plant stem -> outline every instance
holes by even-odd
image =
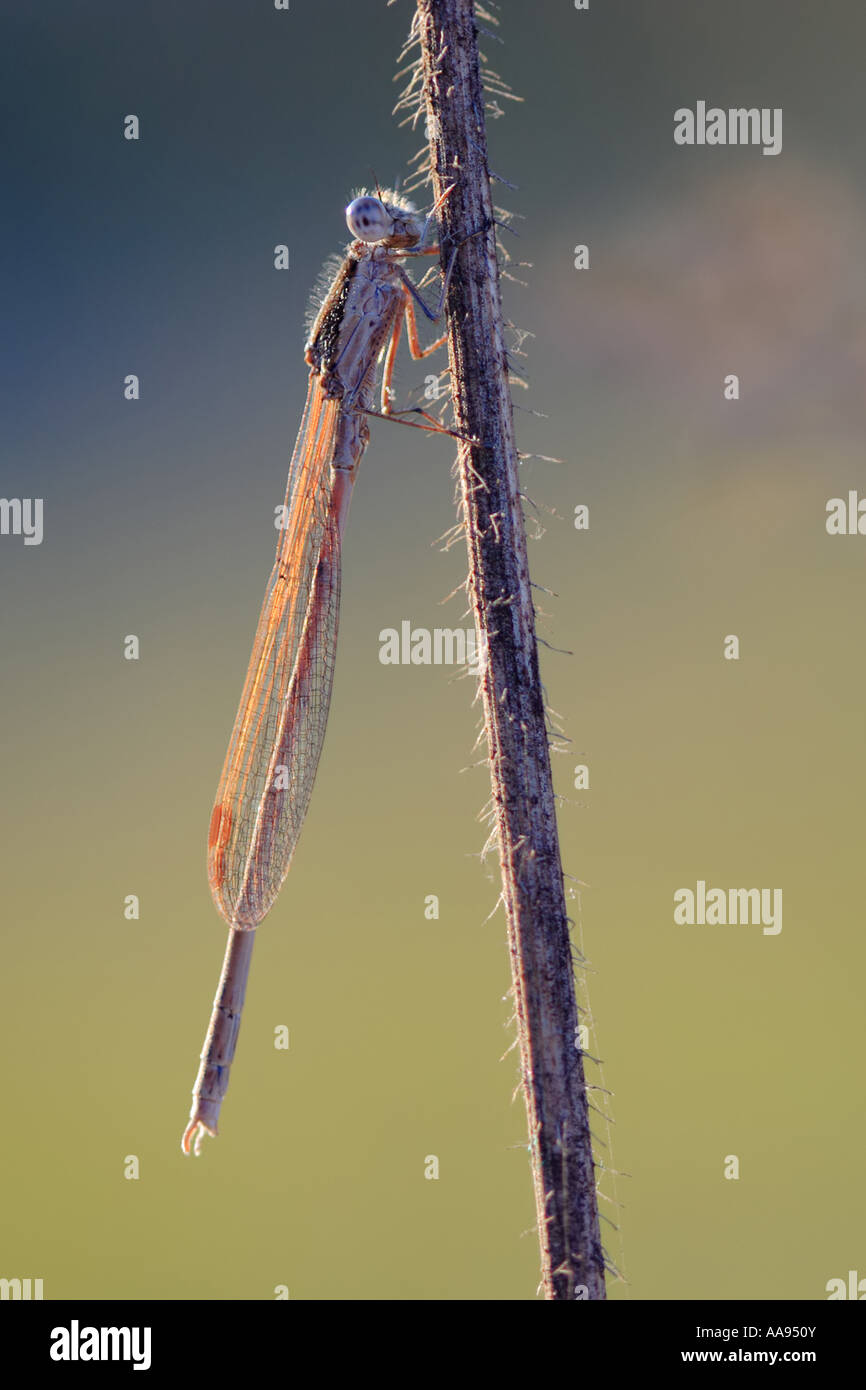
[[[485,110],[472,0],[416,0],[434,193],[437,199],[454,183],[440,213],[444,269],[452,247],[461,246],[446,300],[450,368],[456,425],[460,434],[483,441],[483,446],[460,444],[460,492],[469,556],[468,593],[486,661],[481,680],[511,967],[541,1253],[543,1291],[549,1300],[606,1297],[583,1059],[577,1044],[578,1014],[556,821],[543,693],[540,681],[507,368],[486,145]]]

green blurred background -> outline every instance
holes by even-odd
[[[44,544],[0,537],[2,611],[3,1113],[0,1277],[42,1277],[46,1298],[269,1299],[280,1284],[295,1298],[535,1298],[534,1212],[513,1038],[495,855],[480,865],[488,776],[475,751],[474,685],[446,667],[381,666],[378,633],[388,626],[463,626],[464,550],[434,544],[455,520],[449,443],[374,423],[346,537],[341,643],[328,736],[310,813],[290,877],[260,936],[221,1135],[195,1163],[178,1146],[225,941],[204,873],[207,823],[274,547],[273,521],[304,396],[303,317],[322,260],[347,241],[341,210],[358,184],[395,181],[421,141],[393,120],[395,61],[412,14],[409,4],[298,4],[45,4],[3,7],[5,316],[0,495],[45,498]],[[540,593],[543,680],[572,745],[555,761],[564,865],[573,878],[575,931],[591,964],[592,1053],[602,1058],[612,1125],[595,1116],[600,1155],[628,1177],[604,1178],[607,1251],[630,1281],[609,1286],[614,1299],[824,1298],[826,1281],[864,1264],[863,1079],[863,685],[863,538],[826,536],[825,501],[864,486],[866,319],[862,6],[852,3],[654,1],[507,3],[488,59],[524,100],[490,125],[491,166],[519,187],[496,196],[521,218],[506,311],[526,338],[528,392],[516,391],[520,447],[565,461],[526,463],[525,489],[539,508],[529,558]],[[673,145],[673,110],[697,103],[784,108],[783,153]],[[674,926],[673,892],[696,883],[784,889],[784,930]],[[431,367],[403,359],[396,384],[405,402]],[[741,375],[741,401],[722,400],[726,373]],[[741,637],[741,661],[721,659],[725,634]],[[142,400],[124,403],[122,380],[139,374]],[[141,117],[141,140],[121,138],[128,112]],[[290,273],[271,266],[278,242],[290,246]],[[590,245],[591,269],[571,268],[577,243]],[[139,635],[141,660],[123,660],[125,635]],[[590,506],[590,531],[572,527],[576,504]],[[573,766],[586,762],[590,789],[573,790]],[[140,895],[140,920],[124,919],[125,895]],[[290,1028],[290,1051],[274,1051],[273,1028]],[[740,1181],[723,1178],[727,1154],[740,1158]],[[439,1156],[440,1180],[424,1180],[428,1154]],[[439,920],[425,919],[426,895],[440,897]]]

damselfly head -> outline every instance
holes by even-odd
[[[420,239],[423,224],[419,220],[412,204],[396,195],[392,195],[395,201],[388,201],[368,193],[363,193],[354,198],[346,208],[346,220],[350,233],[358,239],[370,244],[388,241],[391,245],[412,246]]]
[[[372,196],[363,196],[353,200],[346,208],[346,222],[352,235],[368,243],[372,243],[386,239],[391,234],[394,219],[380,200]]]

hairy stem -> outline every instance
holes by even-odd
[[[486,661],[481,681],[508,936],[545,1296],[552,1300],[605,1298],[604,1269],[582,1054],[577,1045],[578,1014],[555,813],[544,702],[540,681],[509,387],[488,170],[484,104],[473,0],[416,0],[434,193],[437,199],[454,184],[440,211],[444,270],[451,247],[461,246],[446,299],[450,367],[457,431],[482,442],[481,446],[460,445],[459,478],[469,557],[468,593]]]

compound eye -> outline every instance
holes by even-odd
[[[352,236],[369,243],[380,241],[390,235],[393,229],[393,219],[380,200],[371,196],[363,196],[352,201],[346,209],[346,221]]]

